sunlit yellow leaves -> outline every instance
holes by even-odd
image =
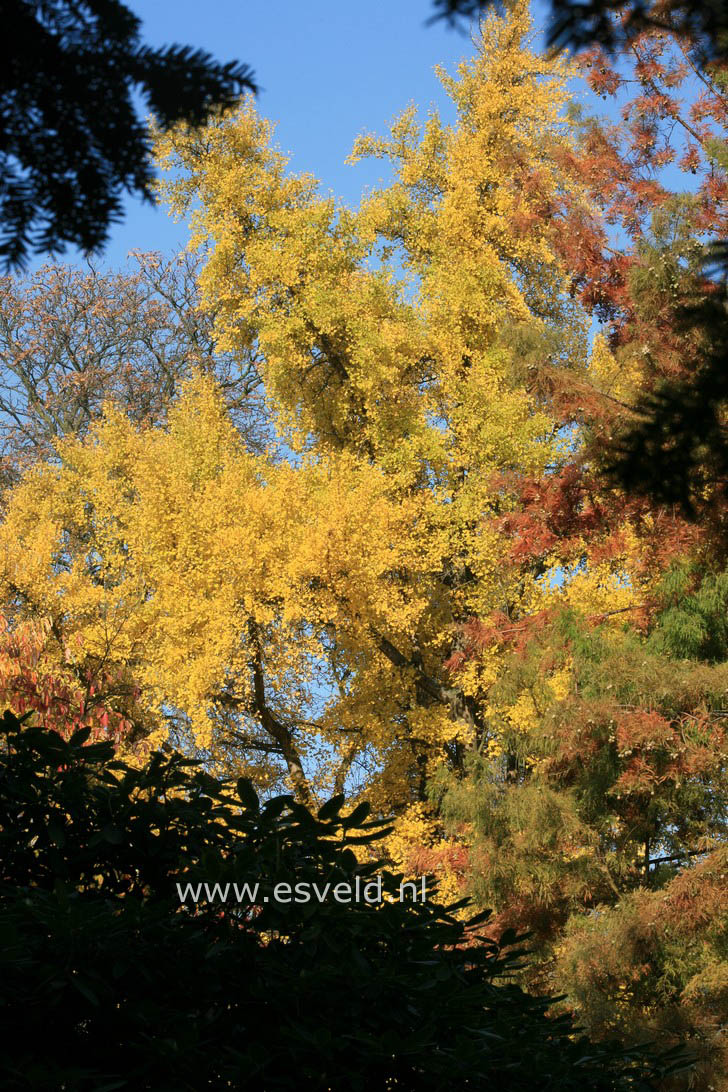
[[[571,300],[554,244],[564,192],[577,205],[583,196],[563,165],[572,140],[563,112],[570,67],[531,50],[527,5],[485,22],[475,57],[451,77],[439,74],[456,110],[452,126],[433,112],[421,126],[414,108],[395,120],[387,137],[360,137],[351,157],[378,156],[392,166],[393,182],[369,193],[357,209],[345,209],[320,191],[314,178],[293,173],[251,100],[202,127],[155,134],[162,198],[192,225],[191,245],[203,255],[200,294],[213,319],[218,350],[254,358],[277,439],[255,456],[242,444],[213,382],[197,376],[170,409],[165,427],[138,429],[111,407],[85,443],[66,442],[59,467],[44,466],[15,492],[1,533],[6,595],[21,581],[21,610],[51,612],[65,631],[79,635],[87,652],[128,666],[137,678],[151,718],[211,757],[252,774],[264,788],[286,777],[300,795],[343,785],[364,790],[381,810],[402,809],[423,793],[429,773],[475,739],[474,706],[486,703],[504,658],[497,643],[454,675],[444,667],[469,620],[506,610],[521,616],[546,592],[539,573],[515,561],[497,519],[516,505],[512,475],[545,476],[563,457],[565,441],[533,377],[548,356],[565,368],[585,369],[587,323]]]
[[[158,707],[171,702],[189,716],[198,745],[210,745],[209,706],[215,694],[227,684],[242,704],[251,698],[249,625],[267,634],[262,649],[269,683],[301,717],[301,694],[312,681],[312,664],[322,656],[323,634],[333,631],[352,658],[372,647],[372,631],[384,630],[406,644],[427,608],[428,574],[434,564],[425,543],[408,532],[423,516],[415,496],[392,503],[382,472],[343,453],[328,460],[306,459],[297,467],[255,459],[244,451],[212,383],[201,378],[190,384],[164,429],[139,431],[112,409],[87,442],[66,444],[62,469],[45,466],[29,477],[13,498],[2,532],[5,591],[20,580],[34,610],[47,610],[61,617],[66,630],[82,633],[85,648],[135,664],[148,701]]]

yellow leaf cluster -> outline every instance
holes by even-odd
[[[22,613],[48,615],[97,659],[122,664],[137,678],[150,719],[216,762],[253,775],[264,789],[285,782],[304,798],[345,786],[366,794],[384,810],[405,808],[422,794],[429,771],[474,741],[473,702],[483,702],[498,672],[501,654],[496,647],[453,678],[444,666],[466,622],[504,608],[524,613],[549,593],[539,575],[516,565],[495,520],[515,503],[504,481],[512,471],[537,477],[559,462],[565,444],[529,371],[550,345],[562,368],[586,369],[588,324],[571,299],[553,244],[563,188],[583,199],[561,164],[572,139],[563,112],[571,70],[566,61],[541,56],[530,47],[527,4],[484,22],[476,58],[442,80],[458,118],[449,126],[433,113],[422,127],[411,109],[395,120],[387,137],[360,137],[351,157],[379,156],[391,164],[395,177],[351,210],[320,194],[315,178],[292,173],[251,100],[198,130],[182,127],[156,137],[162,194],[176,215],[191,218],[191,245],[206,255],[200,281],[203,302],[214,314],[218,350],[254,353],[264,380],[268,412],[279,436],[262,455],[245,450],[213,382],[200,374],[188,384],[161,427],[138,428],[111,406],[86,440],[62,444],[60,464],[35,467],[12,493],[0,534],[0,591]],[[607,573],[572,574],[560,595],[598,609],[633,594]],[[508,715],[526,725],[526,706]]]

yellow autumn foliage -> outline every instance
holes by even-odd
[[[475,706],[486,698],[500,664],[497,646],[453,677],[443,663],[457,650],[463,623],[504,608],[528,614],[550,596],[578,599],[592,610],[631,599],[632,588],[611,569],[575,573],[558,589],[514,562],[495,519],[517,503],[505,481],[513,470],[538,477],[560,462],[565,442],[530,376],[531,361],[547,355],[555,367],[586,372],[588,323],[568,294],[566,277],[553,246],[558,195],[568,186],[579,202],[578,186],[561,165],[572,138],[563,111],[572,72],[566,60],[542,57],[530,47],[528,5],[519,2],[502,18],[487,18],[475,58],[442,80],[458,116],[450,126],[433,113],[422,127],[411,109],[395,120],[387,137],[359,137],[351,157],[377,156],[391,165],[394,181],[373,191],[352,211],[321,195],[313,177],[293,174],[251,100],[199,130],[183,128],[157,137],[161,193],[177,216],[191,218],[191,244],[206,255],[200,282],[203,301],[214,313],[218,350],[256,354],[277,438],[262,455],[246,451],[213,381],[200,375],[186,386],[163,427],[139,428],[111,406],[86,440],[62,443],[60,463],[35,466],[11,494],[0,533],[0,592],[20,616],[43,616],[80,642],[87,656],[132,670],[159,741],[168,734],[227,769],[250,775],[264,789],[284,782],[306,800],[342,787],[365,793],[382,810],[401,810],[422,799],[428,775],[443,761],[456,763],[477,732]],[[508,714],[526,723],[531,712],[523,702]]]

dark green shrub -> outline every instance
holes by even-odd
[[[115,761],[109,744],[87,745],[84,732],[65,740],[6,713],[0,725],[0,989],[3,1089],[172,1091],[241,1088],[268,1090],[353,1089],[613,1089],[648,1087],[649,1064],[639,1051],[628,1056],[579,1038],[566,1018],[547,1019],[546,1004],[504,980],[521,954],[486,941],[467,947],[465,927],[437,903],[399,901],[399,877],[383,873],[383,887],[393,900],[376,905],[261,901],[274,883],[350,882],[373,877],[377,865],[359,866],[350,846],[382,836],[382,823],[368,821],[363,805],[345,818],[339,797],[314,816],[286,796],[261,805],[247,781],[233,789],[179,756],[156,755],[140,770]],[[180,903],[176,883],[261,882],[257,906],[248,901]]]

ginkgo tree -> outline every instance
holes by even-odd
[[[261,454],[245,448],[213,380],[200,375],[187,386],[162,427],[140,427],[112,406],[85,439],[58,444],[59,461],[38,464],[10,495],[2,533],[2,582],[17,615],[48,616],[90,656],[121,667],[136,679],[154,742],[167,733],[256,778],[263,788],[287,779],[304,802],[323,788],[363,789],[381,808],[401,811],[426,797],[427,779],[440,764],[461,769],[464,749],[487,733],[482,704],[502,662],[499,648],[453,675],[448,666],[463,646],[463,625],[474,616],[529,616],[551,595],[549,569],[560,559],[514,559],[502,520],[520,506],[523,483],[559,473],[575,441],[553,406],[560,374],[586,375],[589,365],[587,316],[573,300],[557,242],[570,215],[594,215],[580,174],[572,169],[573,134],[564,113],[571,70],[565,60],[544,58],[528,46],[529,15],[522,4],[483,25],[477,56],[442,81],[458,113],[452,126],[433,113],[421,128],[412,109],[396,119],[387,138],[360,137],[352,157],[378,156],[390,165],[394,180],[370,192],[354,212],[321,195],[313,178],[292,174],[250,101],[203,128],[158,135],[158,155],[168,174],[161,188],[175,213],[192,218],[193,242],[206,258],[199,280],[202,303],[212,310],[217,351],[255,355],[276,437]],[[605,609],[636,546],[633,535],[626,552],[572,575],[596,609]]]

